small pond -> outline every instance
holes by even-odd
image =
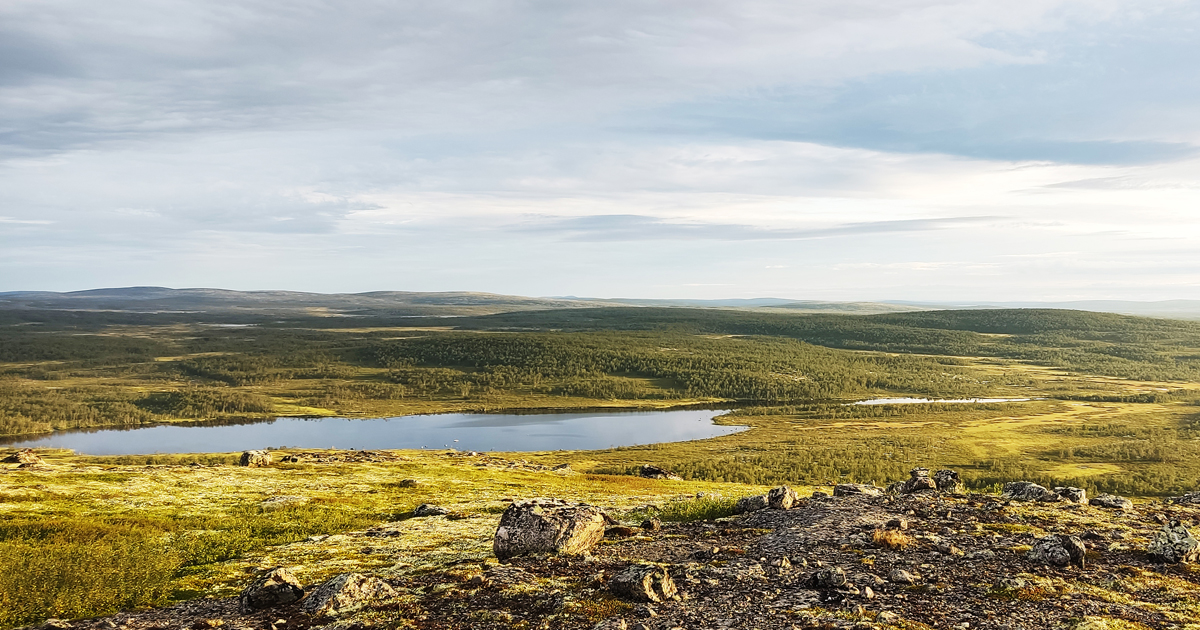
[[[371,419],[320,418],[279,418],[272,421],[230,425],[166,425],[128,429],[109,429],[63,432],[3,445],[20,448],[62,448],[89,455],[230,452],[271,447],[358,449],[433,449],[456,448],[460,450],[495,451],[588,450],[623,446],[702,439],[737,433],[747,427],[714,425],[712,419],[728,410],[686,409],[661,411],[500,414],[443,414]]]
[[[1024,402],[1032,400],[1031,398],[979,398],[957,399],[936,399],[914,398],[880,398],[854,402],[848,404],[855,405],[880,405],[903,404],[938,403],[958,404],[981,403]]]

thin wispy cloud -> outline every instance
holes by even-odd
[[[506,227],[511,231],[546,235],[576,241],[710,240],[715,241],[801,240],[878,234],[933,231],[959,228],[997,221],[999,217],[959,217],[862,222],[806,229],[760,227],[749,225],[674,221],[639,215],[595,215],[580,217],[545,217]]]

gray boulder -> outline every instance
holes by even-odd
[[[0,460],[0,463],[13,464],[19,464],[23,467],[32,467],[45,465],[45,461],[31,449],[24,449],[8,456]]]
[[[663,568],[655,565],[635,564],[613,577],[610,583],[610,590],[619,597],[635,601],[647,602],[661,602],[675,598],[677,594],[677,588],[667,571]]]
[[[1179,520],[1171,520],[1158,532],[1152,540],[1147,550],[1148,555],[1155,561],[1168,563],[1191,562],[1200,560],[1200,543]]]
[[[921,467],[917,467],[910,470],[910,479],[905,481],[901,492],[908,494],[924,491],[929,491],[936,490],[936,486],[934,482],[930,477],[930,472],[928,468]]]
[[[240,460],[240,465],[248,467],[262,467],[269,466],[272,462],[272,458],[270,453],[264,450],[250,450],[242,453]]]
[[[1001,498],[1011,500],[1031,502],[1037,501],[1044,502],[1056,502],[1064,500],[1059,495],[1038,484],[1030,482],[1021,481],[1019,482],[1011,482],[1005,483]]]
[[[647,464],[640,469],[640,476],[645,478],[673,480],[681,480],[683,478],[665,469]]]
[[[413,517],[428,517],[445,515],[449,513],[448,509],[432,504],[422,504],[413,510]]]
[[[934,483],[938,491],[949,493],[956,493],[963,490],[963,485],[959,475],[956,471],[947,469],[940,469],[933,476]]]
[[[304,601],[300,607],[302,611],[314,616],[335,616],[361,608],[372,603],[396,596],[396,592],[385,582],[378,578],[356,573],[349,573],[336,576],[315,589]]]
[[[734,513],[747,513],[761,510],[769,507],[769,501],[767,495],[756,495],[754,496],[744,497],[738,500],[734,508]]]
[[[816,571],[807,578],[805,584],[808,588],[817,589],[833,589],[841,587],[847,583],[847,579],[843,570],[839,567],[831,567]]]
[[[1079,504],[1087,504],[1086,490],[1074,487],[1054,487],[1053,492],[1068,502]]]
[[[1090,505],[1109,509],[1115,509],[1125,511],[1132,511],[1134,507],[1132,501],[1126,498],[1109,494],[1103,494],[1092,498],[1089,502]]]
[[[798,494],[788,486],[780,486],[769,491],[766,495],[768,506],[773,509],[785,510],[790,509],[795,506],[800,499]]]
[[[1167,500],[1171,503],[1186,505],[1200,505],[1200,492],[1190,492],[1178,497],[1174,497]]]
[[[304,595],[304,591],[297,578],[288,570],[281,567],[277,567],[259,577],[243,590],[239,597],[239,607],[242,612],[251,612],[299,601]]]
[[[1072,565],[1084,568],[1086,548],[1081,540],[1077,537],[1064,535],[1049,535],[1037,540],[1027,554],[1027,558],[1033,562],[1061,567]]]
[[[593,506],[554,499],[535,499],[514,502],[504,512],[494,536],[493,549],[498,559],[503,560],[517,556],[540,553],[556,553],[574,555],[586,553],[603,538],[608,519],[602,510]]]
[[[884,493],[884,489],[868,484],[845,483],[835,485],[833,495],[836,497],[859,496],[880,496]]]
[[[911,585],[916,583],[917,577],[904,569],[896,568],[890,572],[888,579],[891,583],[905,585]]]

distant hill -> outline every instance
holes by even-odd
[[[586,298],[568,297],[562,299],[583,300],[592,303],[649,307],[717,308],[745,310],[756,310],[770,312],[867,314],[908,312],[938,308],[925,305],[877,302],[846,302],[797,300],[776,298],[724,299],[702,300],[680,299]]]
[[[100,289],[62,293],[33,291],[0,293],[0,309],[130,312],[139,313],[236,313],[251,314],[349,316],[462,316],[533,310],[596,307],[610,304],[549,298],[535,298],[468,292],[410,292],[388,291],[348,294],[330,294],[284,291],[239,291],[205,288],[174,289],[161,287],[129,287]]]
[[[1052,302],[984,302],[962,303],[918,303],[899,301],[891,301],[886,303],[902,306],[910,306],[915,310],[946,309],[1006,309],[1019,308],[1080,310],[1152,317],[1180,319],[1200,319],[1200,300],[1184,300],[1151,301],[1095,300]]]
[[[1200,319],[1200,300],[1178,300],[1147,302],[1108,300],[1052,302],[1005,302],[937,303],[897,301],[847,302],[769,298],[695,300],[684,299],[593,298],[572,296],[530,297],[474,292],[423,292],[381,291],[331,294],[288,291],[239,291],[209,288],[124,287],[67,292],[28,291],[0,292],[0,310],[41,310],[129,313],[196,313],[229,315],[250,314],[269,316],[299,315],[337,317],[424,317],[475,316],[514,312],[605,307],[669,307],[751,311],[767,313],[874,315],[939,310],[1009,309],[1016,308],[1063,309],[1180,319]]]

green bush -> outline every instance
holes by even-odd
[[[737,499],[715,495],[706,495],[692,498],[677,498],[669,501],[658,509],[641,508],[630,511],[624,515],[624,520],[637,521],[653,518],[671,522],[687,522],[707,520],[712,520],[733,515]]]

